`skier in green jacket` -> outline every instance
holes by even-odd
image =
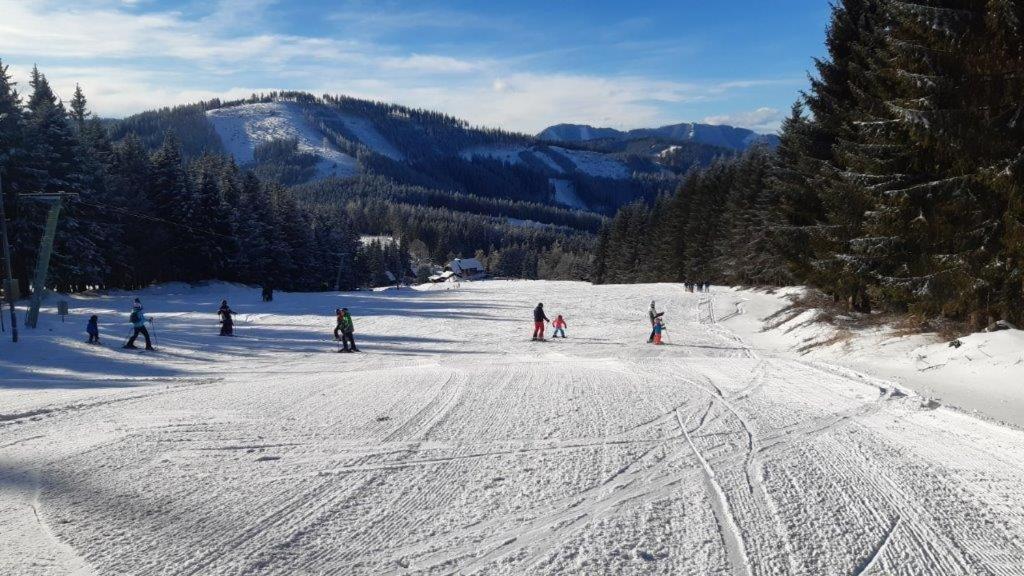
[[[340,331],[343,348],[338,352],[359,352],[354,339],[354,328],[352,318],[347,308],[342,308],[338,320],[338,327],[335,332]]]

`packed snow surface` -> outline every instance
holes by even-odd
[[[255,149],[258,144],[276,140],[297,139],[299,152],[310,153],[320,158],[317,168],[319,176],[352,176],[358,171],[355,158],[336,149],[324,140],[322,135],[303,115],[297,103],[285,101],[264,102],[225,107],[206,111],[207,117],[217,132],[225,148],[240,165],[253,162]]]
[[[273,303],[260,302],[259,290],[220,284],[194,288],[172,284],[140,292],[71,297],[73,315],[63,324],[48,307],[38,330],[22,330],[22,342],[0,346],[0,574],[553,574],[878,575],[1021,574],[1024,568],[1024,432],[933,403],[889,381],[750,339],[761,319],[744,306],[755,302],[748,294],[717,288],[709,294],[687,294],[677,285],[594,286],[569,282],[489,281],[385,292],[276,294]],[[139,294],[154,323],[157,353],[121,350],[129,304]],[[567,339],[531,343],[532,308],[539,302],[568,321]],[[333,309],[347,305],[354,315],[359,354],[335,354]],[[646,310],[653,299],[667,315],[667,346],[650,345]],[[225,297],[237,313],[235,338],[219,337],[215,311]],[[104,346],[85,345],[84,323],[92,313],[100,315]]]

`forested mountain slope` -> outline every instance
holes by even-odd
[[[475,127],[465,121],[444,114],[341,96],[316,96],[299,92],[276,92],[229,103],[218,100],[142,113],[114,123],[110,129],[114,141],[134,132],[151,150],[161,145],[165,131],[174,130],[187,158],[209,153],[229,153],[240,166],[250,168],[287,186],[331,177],[382,176],[401,184],[465,194],[611,213],[621,205],[639,199],[650,200],[659,193],[676,189],[680,175],[689,169],[735,153],[735,147],[667,139],[655,135],[633,141],[572,142],[550,145],[535,137],[501,130]]]

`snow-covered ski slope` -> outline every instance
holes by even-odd
[[[285,101],[245,104],[208,110],[207,116],[217,132],[225,148],[239,164],[253,163],[255,147],[259,144],[276,140],[297,139],[300,152],[313,154],[320,159],[317,169],[320,176],[335,176],[344,177],[353,175],[358,171],[355,158],[338,150],[324,140],[320,132],[305,119],[297,103]]]
[[[43,327],[0,349],[0,574],[439,574],[1024,575],[1024,432],[941,407],[923,407],[921,397],[859,372],[753,346],[732,327],[745,316],[733,290],[688,295],[677,285],[599,286],[565,282],[489,281],[443,289],[334,294],[277,294],[273,303],[259,302],[259,291],[219,284],[195,289],[173,284],[140,293],[155,320],[158,353],[126,352],[119,347],[132,294],[72,298],[72,315],[65,325],[46,309]],[[550,316],[566,314],[569,339],[530,343],[531,309],[540,300]],[[351,308],[362,354],[336,354],[330,336],[335,306]],[[647,345],[649,301],[666,311],[668,346]],[[215,310],[223,297],[236,309],[236,338],[218,338]],[[106,348],[83,344],[85,317],[99,313]]]

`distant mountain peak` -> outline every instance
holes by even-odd
[[[636,140],[646,138],[656,138],[674,142],[692,142],[717,146],[741,151],[761,142],[773,147],[778,141],[778,136],[759,134],[749,129],[730,126],[693,123],[680,123],[654,128],[645,128],[623,131],[612,128],[603,128],[577,124],[560,124],[549,127],[539,133],[536,138],[544,141],[559,142],[585,142],[595,140]]]

